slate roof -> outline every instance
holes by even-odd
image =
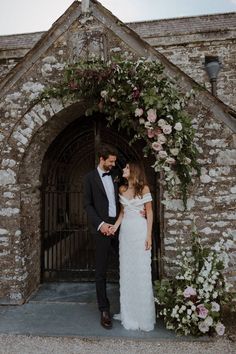
[[[227,31],[234,29],[236,30],[236,12],[228,12],[230,13],[214,14],[197,16],[163,19],[148,21],[141,21],[126,23],[126,24],[138,33],[143,38],[150,38],[169,35],[185,34],[206,32]],[[5,50],[21,48],[26,48],[31,49],[42,36],[46,32],[44,31],[38,32],[7,35],[0,35],[0,50]],[[191,25],[191,31],[190,28],[190,23]]]

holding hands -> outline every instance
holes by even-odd
[[[103,235],[108,236],[113,236],[115,233],[117,229],[117,227],[114,227],[116,226],[111,224],[105,223],[101,226],[100,230]]]

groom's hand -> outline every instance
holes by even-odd
[[[110,236],[111,234],[111,229],[112,225],[110,224],[104,223],[101,227],[100,229],[101,233],[107,236]]]
[[[142,209],[140,212],[141,216],[145,218],[146,218],[146,209],[144,205],[143,211]]]

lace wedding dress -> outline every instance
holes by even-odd
[[[147,228],[147,221],[140,213],[143,208],[145,203],[152,200],[151,194],[147,193],[141,198],[137,197],[130,199],[120,195],[120,202],[124,208],[124,216],[121,224],[119,236],[120,279],[120,314],[113,317],[120,320],[123,326],[129,330],[141,330],[148,331],[153,330],[155,322],[155,309],[152,285],[151,272],[151,250],[145,250],[145,244]]]

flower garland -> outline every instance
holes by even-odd
[[[155,282],[155,298],[161,309],[160,314],[164,319],[165,324],[168,329],[174,330],[177,334],[184,335],[192,334],[197,336],[202,335],[207,333],[212,334],[216,332],[219,335],[223,335],[225,330],[222,320],[222,304],[230,304],[232,297],[230,290],[231,285],[228,283],[223,273],[224,269],[228,267],[229,258],[227,251],[233,244],[232,240],[226,240],[222,239],[211,247],[202,247],[197,232],[193,230],[191,250],[188,252],[183,251],[176,262],[176,264],[179,268],[179,272],[172,280],[164,279]]]
[[[169,193],[173,195],[177,191],[181,191],[185,207],[187,200],[187,191],[192,179],[193,174],[199,174],[199,167],[197,161],[197,150],[194,144],[194,131],[190,119],[183,110],[190,95],[180,96],[175,83],[163,74],[163,66],[157,62],[140,59],[135,61],[126,59],[107,62],[95,58],[91,58],[68,66],[65,70],[64,80],[58,85],[43,91],[40,98],[59,97],[73,97],[77,99],[84,99],[88,98],[92,100],[92,105],[86,112],[87,116],[98,110],[104,113],[109,125],[118,122],[119,128],[125,128],[132,137],[131,142],[141,138],[145,141],[144,156],[150,154],[154,155],[155,160],[152,167],[157,171],[164,171],[164,183]]]

